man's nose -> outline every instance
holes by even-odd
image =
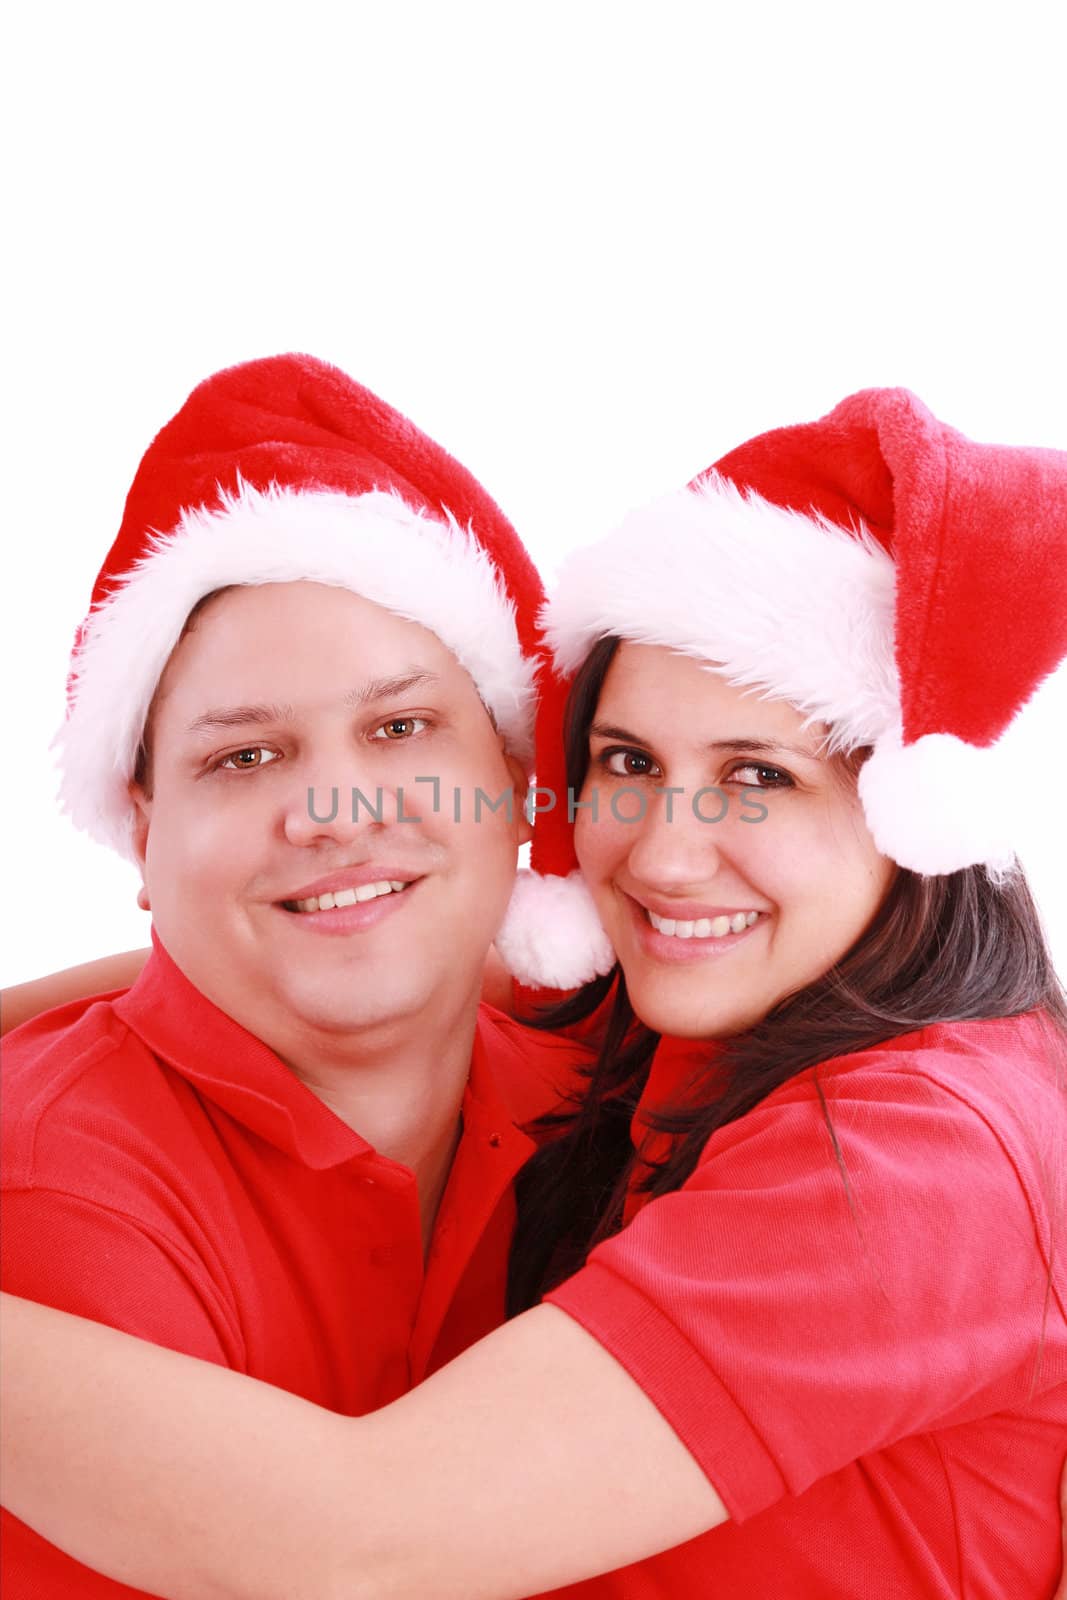
[[[368,828],[381,828],[397,822],[413,810],[410,798],[405,802],[402,785],[383,783],[372,762],[359,762],[350,751],[340,751],[333,761],[309,763],[304,771],[293,775],[294,781],[285,798],[282,823],[287,840],[294,845],[307,846],[320,841],[337,843],[350,840],[366,832]]]

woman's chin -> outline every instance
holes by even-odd
[[[736,995],[709,993],[713,982],[706,973],[695,979],[693,974],[687,974],[685,981],[679,981],[682,975],[649,975],[626,972],[627,993],[637,1018],[654,1032],[682,1039],[721,1039],[740,1033],[754,1024],[765,1011],[754,1005],[747,1005]]]

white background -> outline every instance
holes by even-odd
[[[379,3],[51,4],[21,6],[6,45],[5,146],[13,165],[8,197],[4,614],[4,980],[10,982],[147,939],[133,872],[57,818],[48,740],[61,715],[67,652],[142,450],[199,379],[234,361],[296,348],[333,360],[408,414],[470,467],[510,515],[547,571],[567,544],[604,530],[628,506],[683,483],[726,449],[766,427],[815,417],[860,386],[905,383],[943,418],[981,440],[1067,445],[1062,5],[741,3]],[[1067,883],[1058,836],[1067,768],[1058,746],[1040,771],[1020,773],[1020,800],[1035,817],[1027,855],[1062,968],[1067,968]]]

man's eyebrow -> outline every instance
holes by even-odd
[[[345,706],[352,709],[380,699],[404,694],[417,687],[434,684],[439,681],[437,674],[423,669],[413,669],[398,675],[371,680],[347,694],[344,699]]]
[[[186,731],[190,733],[210,733],[250,725],[276,724],[293,720],[294,712],[292,705],[261,704],[210,709],[191,721]]]
[[[818,752],[792,744],[787,741],[759,739],[749,736],[737,736],[710,742],[707,748],[713,751],[732,750],[744,753],[767,755],[784,753],[807,760],[816,761],[820,759]],[[596,722],[590,726],[590,736],[602,738],[635,745],[643,748],[650,747],[649,741],[618,725]]]
[[[293,721],[295,714],[293,706],[288,704],[259,704],[209,709],[189,724],[187,731],[191,733],[209,733],[250,725],[274,724]],[[343,704],[350,709],[382,698],[405,693],[417,686],[436,683],[439,675],[420,669],[414,669],[403,674],[371,680],[345,695]]]

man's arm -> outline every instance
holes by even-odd
[[[4,1497],[17,1513],[83,1560],[171,1600],[419,1600],[512,1600],[634,1560],[713,1527],[727,1515],[718,1496],[661,1417],[612,1358],[555,1307],[542,1306],[509,1324],[408,1395],[370,1418],[343,1419],[276,1389],[5,1296],[0,1306],[7,1357],[2,1372]],[[1067,1536],[1061,1580],[1053,1600],[1067,1600]],[[1067,1524],[1067,1465],[1060,1503]]]
[[[426,1600],[517,1600],[643,1558],[710,1529],[727,1516],[721,1500],[677,1436],[625,1370],[570,1318],[550,1305],[525,1313],[380,1413],[360,1419],[342,1418],[260,1383],[17,1300],[4,1305],[3,1492],[13,1511],[81,1560],[172,1600],[342,1600]]]
[[[77,1000],[130,987],[136,980],[150,952],[146,948],[109,956],[6,988],[0,995],[0,1033],[6,1033],[41,1013]]]
[[[2,1209],[4,1282],[8,1287],[32,1298],[105,1321],[211,1361],[243,1365],[244,1349],[233,1310],[174,1230],[126,1215],[122,1210],[59,1191],[28,1188],[5,1192]],[[33,1594],[40,1600],[64,1600],[72,1594],[100,1600],[120,1593],[114,1584],[94,1574],[5,1513],[2,1540],[2,1587],[14,1594]]]

